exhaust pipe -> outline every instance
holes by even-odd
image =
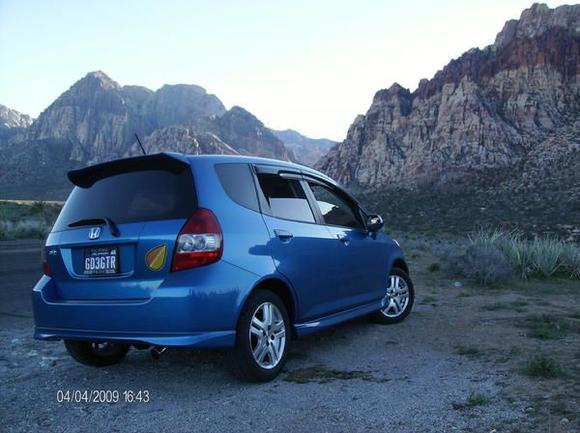
[[[167,349],[166,347],[156,346],[154,346],[151,350],[150,352],[153,359],[158,360],[159,360],[161,356]]]

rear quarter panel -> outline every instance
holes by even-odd
[[[270,237],[262,216],[259,212],[244,207],[230,199],[221,184],[215,170],[216,161],[206,160],[192,160],[193,175],[196,188],[198,205],[212,210],[218,219],[224,235],[223,260],[250,272],[261,278],[276,273],[269,246]]]

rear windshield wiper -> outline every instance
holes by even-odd
[[[117,226],[114,221],[107,217],[100,217],[98,218],[91,218],[81,219],[68,224],[68,227],[76,227],[92,225],[99,225],[105,223],[109,229],[111,234],[115,237],[120,237],[120,232]]]

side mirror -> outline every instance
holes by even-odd
[[[367,221],[367,229],[371,232],[377,232],[381,229],[382,229],[384,225],[384,221],[380,215],[369,215]]]

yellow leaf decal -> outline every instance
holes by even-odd
[[[148,251],[145,258],[146,263],[149,268],[154,271],[159,271],[164,267],[166,259],[167,251],[167,246],[164,244],[155,247]]]

